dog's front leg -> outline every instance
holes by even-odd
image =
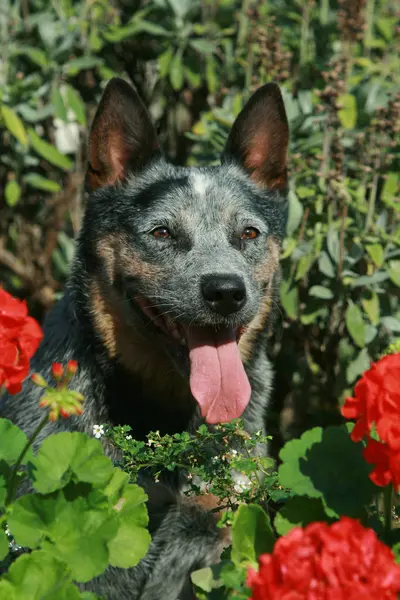
[[[229,534],[226,530],[217,528],[218,515],[210,510],[214,506],[200,497],[199,501],[183,498],[174,506],[171,506],[155,533],[148,554],[139,566],[142,571],[141,578],[144,583],[137,600],[193,600],[193,591],[190,581],[190,573],[195,570],[218,562],[223,549],[229,542]]]

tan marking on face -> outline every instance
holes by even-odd
[[[128,371],[147,381],[146,386],[159,394],[161,403],[163,397],[173,396],[177,403],[187,403],[191,397],[188,382],[182,378],[164,351],[154,342],[149,341],[142,323],[136,321],[126,304],[126,299],[119,296],[118,292],[113,288],[116,272],[148,279],[153,279],[160,276],[161,270],[140,260],[138,256],[124,245],[121,238],[114,237],[102,241],[98,246],[98,253],[104,260],[104,269],[103,274],[92,278],[90,285],[90,302],[94,326],[102,341],[110,358],[118,360]]]
[[[126,276],[135,276],[144,280],[151,280],[161,277],[163,272],[162,268],[142,260],[138,254],[131,246],[127,240],[123,235],[113,235],[105,238],[97,244],[97,249],[98,255],[104,259],[104,266],[110,283],[114,282],[117,272],[122,273]]]
[[[253,351],[254,344],[259,333],[265,330],[266,325],[271,308],[274,294],[273,285],[273,278],[279,267],[279,263],[280,245],[276,239],[269,237],[267,244],[268,253],[266,261],[257,268],[254,274],[255,280],[262,283],[268,283],[265,293],[261,301],[259,310],[257,314],[251,322],[242,336],[239,342],[239,348],[242,360],[245,363],[251,359]]]

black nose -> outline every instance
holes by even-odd
[[[210,275],[202,277],[201,288],[204,299],[208,306],[215,312],[223,316],[227,316],[240,310],[244,305],[246,301],[246,290],[244,281],[241,277],[234,275]]]

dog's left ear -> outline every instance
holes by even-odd
[[[249,172],[251,177],[261,188],[281,190],[287,186],[287,170],[286,166],[289,131],[285,108],[279,87],[273,83],[269,83],[257,90],[247,103],[236,119],[234,123],[222,155],[222,164],[233,160],[237,162]]]
[[[92,126],[89,144],[89,163],[85,182],[87,190],[94,190],[107,185],[112,185],[125,180],[128,175],[138,173],[151,159],[160,154],[160,148],[157,136],[149,115],[137,92],[125,81],[119,78],[113,78],[107,84],[96,113]]]

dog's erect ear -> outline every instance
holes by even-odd
[[[124,180],[128,174],[138,172],[155,155],[160,152],[159,144],[156,133],[147,110],[138,95],[130,85],[121,78],[113,78],[107,85],[97,110],[91,130],[89,146],[89,162],[86,180],[86,185],[88,189],[92,190]]]
[[[284,189],[287,184],[287,177],[286,162],[289,134],[288,124],[283,100],[279,87],[272,82],[263,86],[254,93],[238,116],[234,123],[221,158],[223,163],[234,160],[249,171],[251,177],[259,186],[269,189]]]

